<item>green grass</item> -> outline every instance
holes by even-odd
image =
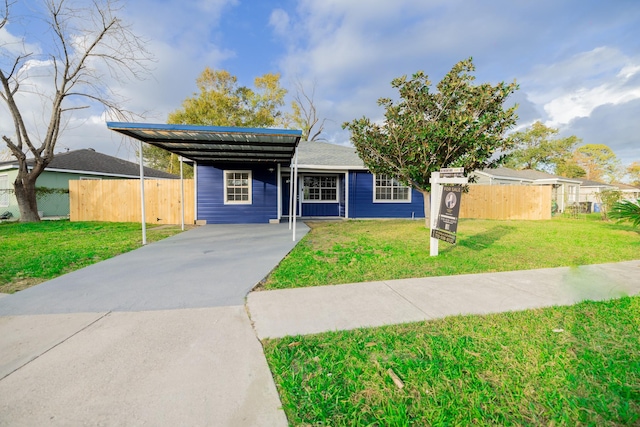
[[[606,302],[585,302],[577,305],[482,316],[456,316],[435,321],[263,341],[263,345],[281,397],[282,404],[291,425],[447,426],[452,425],[571,425],[640,425],[640,297],[628,297]],[[389,369],[405,383],[402,389],[394,384]]]
[[[141,246],[141,225],[132,223],[80,222],[57,221],[44,221],[37,223],[0,223],[0,249],[3,253],[0,257],[0,292],[11,293],[122,253],[130,251]],[[152,242],[180,232],[180,226],[148,226],[147,241]]]
[[[461,220],[458,229],[458,243],[454,246],[440,241],[440,254],[436,257],[429,257],[429,232],[422,221],[346,221],[309,223],[312,229],[263,283],[264,289],[272,289],[407,278],[503,271],[592,264],[640,259],[640,230],[629,225],[601,221],[593,215],[579,219],[556,218],[548,221],[515,221]]]

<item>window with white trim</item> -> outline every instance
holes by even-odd
[[[411,188],[403,185],[395,178],[389,175],[379,174],[374,175],[374,202],[411,202]]]
[[[224,188],[224,204],[252,204],[252,175],[251,171],[228,170],[224,172],[225,183]]]
[[[573,203],[577,202],[578,200],[578,186],[574,185],[568,185],[568,202]]]
[[[9,205],[9,194],[10,192],[8,180],[8,175],[0,175],[0,207],[8,207]]]
[[[309,202],[338,202],[338,180],[337,176],[304,176],[303,181],[303,200]]]

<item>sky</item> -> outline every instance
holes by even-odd
[[[349,132],[342,129],[342,123],[364,116],[381,122],[384,111],[376,104],[379,97],[397,97],[390,83],[393,78],[423,70],[435,85],[456,62],[472,56],[476,69],[476,83],[518,82],[520,88],[507,102],[519,104],[517,130],[522,130],[537,120],[560,130],[560,136],[576,135],[585,144],[605,144],[612,148],[624,166],[640,159],[640,3],[636,0],[533,0],[130,0],[123,3],[119,15],[144,42],[154,59],[143,80],[115,81],[107,73],[102,81],[122,97],[125,108],[141,115],[140,122],[165,123],[169,113],[179,108],[183,100],[197,91],[195,80],[205,67],[226,70],[237,77],[241,85],[252,87],[254,78],[270,72],[281,73],[281,84],[293,95],[298,80],[308,92],[314,91],[314,101],[320,118],[326,119],[322,138],[331,143],[349,145]],[[106,128],[104,109],[92,104],[89,108],[72,111],[55,152],[90,147],[104,153],[130,159],[135,155],[131,145]],[[26,49],[34,53],[28,66],[46,68],[47,31],[36,18],[40,0],[20,0],[14,4],[8,24],[0,32],[0,45],[4,46],[0,63],[6,67],[6,56],[21,38]],[[21,106],[36,136],[44,133],[42,107],[38,106],[39,99],[31,94],[20,98]],[[4,106],[0,107],[0,135],[14,136],[11,118]],[[41,73],[35,87],[46,93],[48,82]]]

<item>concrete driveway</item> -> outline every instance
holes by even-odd
[[[201,425],[274,426],[287,424],[269,369],[244,307],[246,293],[276,266],[295,244],[286,225],[211,225],[197,228],[0,299],[0,425]],[[309,230],[301,223],[298,234],[298,240]]]

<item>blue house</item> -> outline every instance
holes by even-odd
[[[300,141],[302,132],[295,130],[263,129],[154,124],[140,124],[111,122],[107,124],[110,129],[177,154],[193,162],[196,200],[196,220],[212,224],[235,223],[261,223],[276,222],[289,217],[294,198],[296,216],[303,218],[424,218],[422,193],[402,185],[394,177],[372,174],[364,165],[354,148],[319,142]],[[292,192],[298,193],[296,198],[291,197]],[[297,175],[297,183],[291,180]]]

